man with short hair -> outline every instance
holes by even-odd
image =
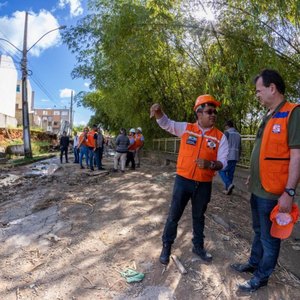
[[[88,149],[89,165],[91,171],[94,171],[94,159],[95,151],[97,148],[97,132],[98,130],[97,125],[94,124],[91,131],[88,132],[87,137],[88,141],[87,142]]]
[[[227,138],[229,147],[229,151],[227,165],[225,169],[219,171],[219,174],[225,186],[225,190],[223,192],[224,194],[229,195],[231,194],[234,187],[233,183],[233,179],[236,166],[236,165],[239,160],[241,152],[241,137],[238,131],[234,128],[234,123],[230,120],[228,120],[225,125],[225,131],[224,133]]]
[[[68,162],[68,152],[69,142],[70,144],[69,136],[67,136],[67,132],[65,131],[63,131],[63,134],[60,139],[60,161],[62,164],[63,160],[63,154],[65,154],[65,158],[67,164]]]
[[[78,136],[76,131],[74,131],[73,145],[74,159],[74,163],[79,163],[79,146],[78,148],[79,142],[79,136]]]
[[[268,109],[259,127],[251,157],[250,169],[249,188],[251,195],[250,201],[252,214],[252,219],[254,235],[250,257],[246,263],[236,263],[231,265],[233,269],[239,272],[250,272],[254,274],[251,279],[243,283],[238,285],[238,290],[246,292],[252,292],[267,284],[268,280],[276,265],[279,254],[281,240],[271,235],[270,231],[272,224],[270,218],[270,214],[277,204],[279,208],[279,212],[286,213],[290,213],[294,199],[295,192],[300,176],[300,132],[299,127],[300,113],[300,109],[299,105],[288,102],[285,98],[285,84],[283,79],[279,73],[275,70],[265,69],[255,78],[256,94],[258,101]]]
[[[160,262],[165,265],[168,264],[171,252],[171,247],[174,242],[177,235],[177,227],[180,219],[189,200],[191,199],[192,208],[193,230],[193,237],[192,241],[194,246],[192,251],[206,261],[212,261],[212,255],[205,250],[204,245],[204,233],[205,213],[211,197],[212,181],[216,171],[223,169],[227,165],[228,145],[226,137],[221,131],[214,127],[216,121],[217,109],[222,104],[217,101],[210,95],[202,95],[197,98],[194,108],[196,119],[196,123],[178,122],[169,119],[163,112],[159,104],[152,105],[150,112],[150,116],[155,116],[159,126],[165,130],[181,138],[180,147],[177,162],[177,173],[174,186],[172,201],[162,238],[163,246],[160,257]]]

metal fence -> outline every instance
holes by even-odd
[[[162,138],[158,139],[153,139],[153,150],[154,150],[177,155],[179,150],[180,142],[180,138]],[[250,158],[251,154],[254,144],[255,139],[255,135],[241,135],[242,143],[242,151],[240,159],[238,165],[245,167],[249,167],[250,165]]]

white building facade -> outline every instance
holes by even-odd
[[[16,91],[17,79],[18,73],[17,75],[17,70],[11,57],[4,55],[0,55],[0,128],[15,127],[17,126],[17,121],[15,117],[16,103]]]

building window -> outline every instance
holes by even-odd
[[[19,83],[16,88],[16,92],[20,93],[21,90],[20,85]]]
[[[54,121],[53,124],[53,126],[58,126],[58,122]]]
[[[54,111],[54,115],[60,115],[60,111]]]
[[[48,111],[43,111],[43,115],[48,115]]]
[[[61,114],[63,116],[67,116],[68,115],[68,111],[62,111]]]

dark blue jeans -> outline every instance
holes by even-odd
[[[253,275],[261,281],[266,281],[269,277],[273,271],[276,265],[279,254],[281,240],[270,235],[270,231],[272,223],[270,220],[270,214],[272,210],[276,205],[278,201],[267,199],[261,198],[253,194],[251,196],[251,205],[253,228],[255,234],[254,239],[252,244],[251,255],[249,261],[250,264],[257,267],[257,269]]]
[[[172,202],[170,207],[169,214],[165,226],[162,238],[163,243],[167,243],[172,244],[177,236],[177,231],[178,223],[190,198],[191,200],[192,207],[193,229],[193,237],[192,241],[195,247],[203,248],[204,244],[204,229],[205,217],[204,215],[211,196],[211,192],[212,182],[198,182],[176,175],[173,192]]]
[[[79,163],[79,151],[78,147],[74,147],[73,149],[74,155],[74,163]]]
[[[82,161],[83,161],[83,157],[85,157],[87,167],[88,165],[88,147],[84,145],[81,145],[80,148],[80,153],[79,160],[80,166],[83,166]]]
[[[88,147],[88,155],[89,163],[89,167],[92,171],[94,168],[94,154],[95,156],[94,148],[92,147]]]
[[[219,174],[223,182],[224,182],[225,188],[227,190],[229,186],[233,183],[233,179],[236,166],[237,162],[236,160],[229,160],[225,169],[220,171],[219,170]]]

